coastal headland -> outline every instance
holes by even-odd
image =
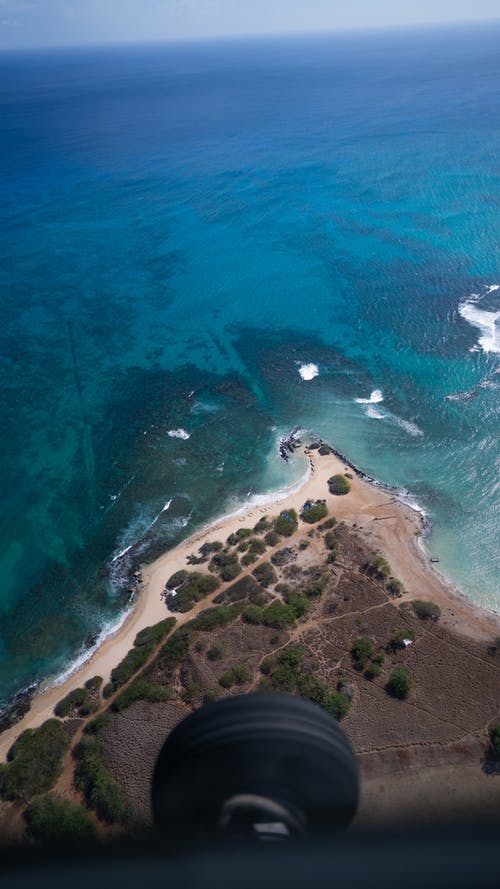
[[[142,569],[137,600],[119,630],[105,641],[89,660],[60,684],[48,684],[35,695],[29,713],[0,735],[0,761],[4,763],[13,744],[26,729],[36,729],[53,717],[56,705],[97,676],[102,679],[90,714],[83,715],[76,705],[65,714],[73,732],[70,748],[74,748],[92,720],[107,712],[98,736],[104,764],[137,817],[149,818],[148,784],[157,752],[168,730],[189,710],[216,696],[277,687],[286,665],[285,689],[312,698],[341,719],[358,758],[363,779],[359,823],[373,823],[375,818],[396,816],[405,796],[412,795],[415,818],[427,812],[439,817],[449,793],[493,811],[500,803],[500,784],[484,770],[489,728],[500,716],[500,624],[499,617],[477,607],[461,594],[434,568],[422,542],[423,522],[421,514],[399,500],[392,491],[367,480],[329,447],[316,445],[296,449],[308,468],[302,484],[273,501],[249,504],[236,513],[217,520]],[[176,626],[169,639],[182,638],[184,647],[175,664],[165,668],[165,640],[160,635],[139,668],[113,685],[117,667],[137,645],[138,634],[172,616]],[[74,787],[74,762],[67,751],[54,788],[63,797],[80,803],[86,794]],[[206,594],[186,594],[192,573],[210,579]],[[146,676],[149,690],[123,697],[139,676]],[[407,675],[408,687],[400,692],[391,685],[395,669]],[[0,803],[4,808],[19,810],[22,802]],[[285,665],[286,652],[294,654]]]

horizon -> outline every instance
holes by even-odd
[[[341,27],[333,29],[316,29],[306,30],[224,34],[214,34],[204,36],[166,37],[155,38],[106,40],[91,42],[72,42],[34,45],[30,44],[15,46],[0,46],[0,56],[13,54],[92,49],[109,49],[193,45],[247,42],[265,42],[275,40],[293,40],[299,38],[328,38],[356,36],[370,36],[403,32],[407,34],[414,32],[453,30],[460,31],[471,27],[481,29],[492,25],[500,27],[500,16],[488,19],[432,21],[413,23],[394,23],[390,24]]]
[[[500,22],[500,17],[495,0],[477,0],[472,12],[468,0],[422,0],[416,12],[402,9],[398,0],[381,0],[376,4],[361,0],[352,0],[348,7],[344,3],[334,6],[327,0],[275,0],[270,4],[264,0],[255,0],[251,7],[238,0],[145,0],[139,5],[133,0],[81,0],[77,4],[69,0],[29,0],[0,0],[0,51],[60,48],[187,43],[249,39],[333,35],[465,26],[486,25]]]

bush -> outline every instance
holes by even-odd
[[[321,568],[311,568],[308,572],[305,581],[303,591],[304,595],[310,598],[313,598],[321,595],[326,588],[330,580],[330,574]]]
[[[230,534],[227,540],[227,544],[231,546],[235,546],[239,543],[246,538],[251,536],[253,530],[249,528],[240,528],[234,533]]]
[[[371,659],[375,653],[373,642],[366,636],[362,636],[354,644],[351,650],[352,657],[359,667],[362,668],[366,665],[367,661]]]
[[[255,553],[247,552],[241,559],[241,563],[245,568],[257,561],[258,557]]]
[[[407,627],[394,630],[393,634],[389,643],[389,649],[395,650],[403,647],[403,641],[406,639],[413,641],[415,637],[415,630],[411,627]]]
[[[88,734],[97,734],[108,725],[110,724],[111,718],[108,712],[102,712],[86,725],[83,731]]]
[[[251,681],[253,677],[253,673],[247,664],[239,664],[223,673],[219,679],[219,682],[222,687],[228,689],[234,685],[243,685]]]
[[[25,816],[28,826],[28,834],[35,841],[45,846],[70,847],[84,843],[88,843],[97,839],[97,833],[90,814],[81,806],[52,794],[36,797],[25,812]]]
[[[228,605],[207,609],[199,613],[197,617],[191,621],[189,625],[192,629],[202,631],[210,631],[214,629],[226,626],[237,618],[243,611],[243,604],[235,604],[233,605]]]
[[[284,595],[285,602],[293,608],[297,619],[305,615],[309,609],[310,605],[308,598],[293,590],[289,590]]]
[[[319,530],[324,531],[331,530],[337,523],[337,521],[335,517],[331,517],[331,518],[324,522],[319,526]]]
[[[195,603],[216,590],[220,582],[216,577],[198,572],[187,572],[181,584],[177,588],[175,596],[171,593],[166,596],[166,603],[171,610],[183,612],[189,611]],[[209,567],[212,567],[215,559],[222,558],[222,554],[213,556]],[[232,558],[237,561],[236,554]]]
[[[90,703],[90,691],[86,688],[77,688],[72,691],[56,704],[54,711],[55,715],[62,718],[72,715],[74,716],[83,715],[80,710]]]
[[[324,537],[324,541],[326,548],[336,556],[338,551],[338,542],[336,537],[333,531],[328,531]]]
[[[95,811],[98,817],[106,823],[125,822],[128,818],[128,810],[124,793],[109,773],[102,762],[100,745],[97,737],[84,736],[74,750],[74,756],[77,761],[75,773],[75,783],[77,790],[83,793],[88,806]]]
[[[404,667],[396,667],[391,673],[387,685],[387,691],[393,696],[401,699],[406,698],[413,685],[413,678],[409,670]]]
[[[299,550],[302,551],[306,550],[310,545],[310,541],[306,540],[308,539],[304,539],[300,541],[299,546]]]
[[[223,581],[227,582],[234,579],[242,571],[236,552],[229,553],[224,551],[213,556],[209,566],[211,570],[219,573],[219,575]]]
[[[246,622],[254,624],[258,624],[279,629],[283,629],[295,622],[296,615],[294,607],[288,604],[284,605],[279,602],[273,602],[264,608],[256,605],[248,605],[243,612],[243,617]]]
[[[274,522],[274,529],[277,534],[288,537],[294,534],[298,527],[297,512],[293,509],[289,509],[281,512]]]
[[[349,493],[351,489],[351,486],[349,481],[345,476],[340,474],[336,474],[328,479],[329,492],[333,495],[345,495]]]
[[[278,578],[274,569],[269,562],[263,562],[254,569],[252,573],[255,579],[265,588],[277,582]]]
[[[175,624],[175,618],[170,617],[170,618],[165,619],[154,625],[142,629],[136,636],[134,642],[134,647],[138,647],[147,646],[153,648],[160,643],[173,628]]]
[[[205,542],[199,549],[200,554],[204,557],[208,557],[208,555],[222,551],[223,547],[223,543],[221,541],[215,540],[217,541]]]
[[[111,705],[112,709],[116,712],[120,712],[127,708],[132,704],[139,700],[146,700],[153,703],[169,700],[173,697],[173,693],[170,689],[156,683],[147,677],[143,676],[139,676],[128,685],[114,700]]]
[[[175,589],[183,583],[189,575],[189,572],[185,569],[181,569],[173,574],[168,580],[166,584],[166,589],[169,590]]]
[[[420,619],[424,620],[428,619],[433,620],[439,620],[441,616],[441,609],[434,603],[430,601],[414,600],[411,603],[416,614]]]
[[[264,534],[272,528],[272,524],[266,516],[262,516],[255,525],[253,529],[253,533],[259,535]]]
[[[376,661],[373,661],[368,664],[366,668],[365,673],[366,678],[372,680],[378,676],[381,671],[381,667],[380,663]]]
[[[320,500],[314,502],[308,501],[301,513],[301,518],[305,523],[313,524],[323,519],[329,514],[325,503]]]
[[[25,730],[10,749],[8,755],[8,763],[0,767],[0,795],[9,800],[28,799],[35,795],[44,793],[52,788],[60,774],[63,756],[69,745],[69,736],[62,723],[55,719],[49,719],[38,728]]]
[[[384,580],[391,575],[392,570],[390,565],[382,556],[378,556],[367,562],[364,569],[371,575],[376,577],[376,578]]]
[[[490,730],[489,734],[490,740],[490,748],[493,756],[500,758],[500,723],[496,723]]]
[[[216,643],[210,647],[207,651],[207,659],[213,662],[219,659],[223,656],[224,651],[223,647],[220,643]]]
[[[100,676],[94,676],[88,680],[84,683],[85,687],[92,693],[97,694],[100,690],[103,683],[103,678]]]
[[[400,597],[404,592],[404,587],[402,583],[399,579],[392,577],[388,584],[388,590],[392,595],[396,597]]]
[[[322,705],[325,710],[330,713],[339,721],[345,717],[349,710],[351,705],[351,702],[349,697],[341,691],[330,693],[332,692],[327,692],[324,696]]]
[[[268,547],[275,547],[280,541],[280,535],[273,530],[266,533],[264,539],[265,542]]]
[[[262,588],[253,577],[249,575],[245,575],[215,597],[213,601],[214,604],[232,604],[250,598],[255,595],[262,594]]]
[[[318,449],[318,451],[319,455],[324,456],[329,455],[333,453],[331,448],[329,446],[322,444]]]

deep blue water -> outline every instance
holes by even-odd
[[[1,476],[0,701],[31,681],[61,670],[103,626],[117,619],[128,598],[122,579],[132,552],[146,558],[252,493],[284,485],[301,475],[302,467],[281,465],[276,448],[279,435],[295,425],[311,427],[379,479],[408,489],[428,512],[434,528],[428,544],[446,574],[477,602],[499,609],[495,530],[498,369],[499,252],[500,172],[500,26],[306,38],[8,54],[0,56],[1,202]],[[307,382],[299,374],[301,363],[316,363],[320,374]],[[167,435],[181,427],[189,440]],[[139,547],[115,558],[137,539]]]

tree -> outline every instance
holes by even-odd
[[[52,794],[39,796],[34,799],[25,813],[29,835],[36,841],[44,845],[63,847],[71,846],[96,840],[97,836],[96,830],[90,814],[81,806]]]
[[[397,667],[391,673],[387,685],[387,690],[391,695],[400,699],[406,698],[413,685],[413,678],[409,670],[404,667]]]
[[[354,660],[359,666],[359,668],[363,668],[368,660],[372,658],[375,652],[373,643],[367,636],[363,636],[356,641],[351,650],[351,653]]]
[[[438,621],[441,616],[441,610],[436,604],[430,601],[418,600],[412,600],[412,605],[416,614],[420,619],[424,620],[429,619]]]
[[[334,495],[344,495],[348,494],[351,489],[350,483],[344,475],[340,474],[336,474],[328,479],[328,484],[330,493]]]

